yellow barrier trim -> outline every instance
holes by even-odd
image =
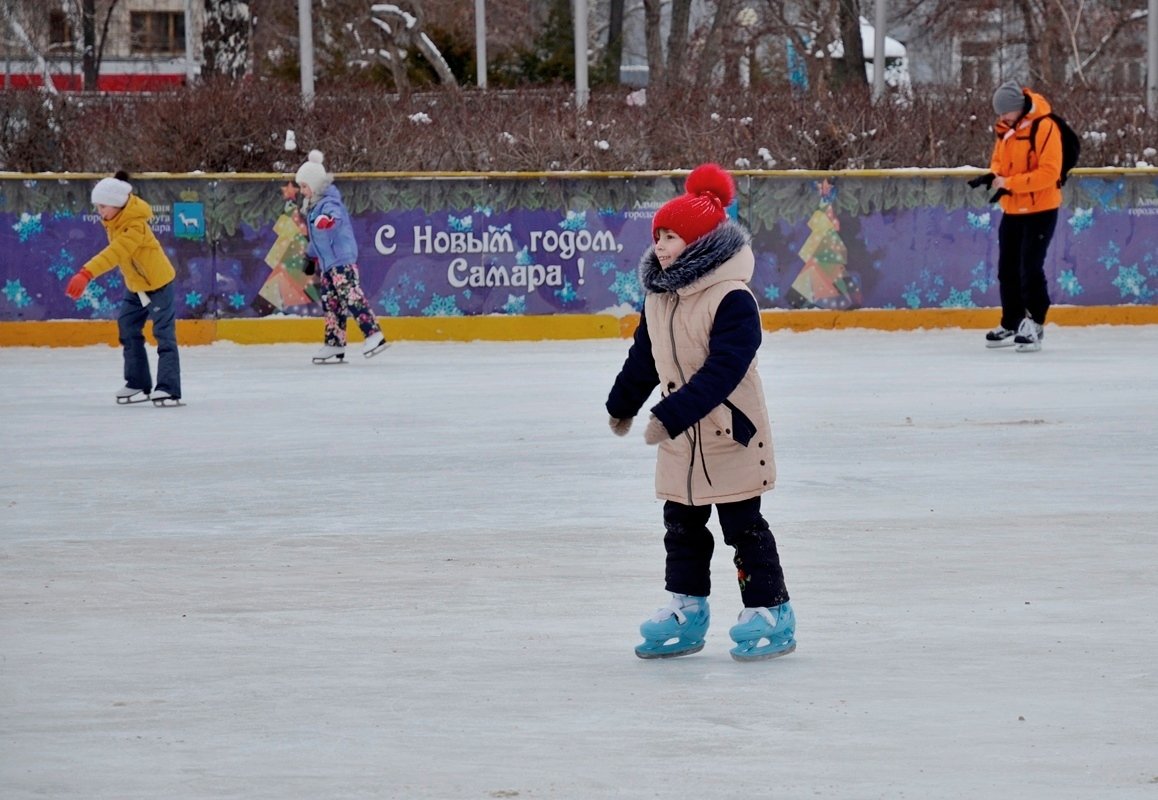
[[[621,317],[603,315],[424,317],[378,318],[387,338],[396,341],[518,341],[629,338],[638,326],[638,314]],[[983,329],[995,326],[1000,311],[992,308],[892,310],[870,309],[843,311],[811,310],[770,310],[761,312],[763,328],[769,331],[803,331],[859,328],[892,331],[947,328]],[[183,345],[206,345],[220,340],[242,344],[321,343],[325,326],[321,318],[269,317],[255,319],[177,320],[178,341]],[[47,321],[0,322],[0,346],[53,346],[118,345],[116,321]],[[1158,324],[1158,306],[1052,306],[1048,323],[1066,326]],[[361,334],[352,321],[348,327],[350,342],[362,341]],[[145,326],[149,341],[154,344],[149,326]]]

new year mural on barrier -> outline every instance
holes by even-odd
[[[580,313],[627,314],[642,307],[637,265],[651,240],[650,221],[656,208],[682,190],[682,176],[571,176],[559,177],[338,177],[359,240],[362,281],[376,312],[384,316],[538,315]],[[996,268],[998,211],[959,174],[805,174],[739,175],[738,198],[729,211],[752,230],[757,262],[752,288],[765,309],[948,308],[998,306]],[[321,315],[313,280],[303,272],[303,228],[287,180],[271,176],[231,178],[185,176],[136,180],[137,192],[154,207],[154,229],[178,270],[178,314],[185,319]],[[0,320],[113,319],[123,286],[116,270],[93,282],[79,302],[64,296],[66,280],[107,242],[89,201],[92,179],[0,178]],[[1071,178],[1046,268],[1053,302],[1079,306],[1158,303],[1158,268],[1152,243],[1158,240],[1158,179],[1151,173],[1086,171]]]

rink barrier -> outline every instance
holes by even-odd
[[[392,341],[520,341],[630,338],[638,325],[638,314],[619,317],[608,315],[570,315],[527,317],[494,316],[442,318],[380,318],[383,333]],[[1001,313],[997,308],[966,309],[761,311],[762,325],[768,332],[855,329],[894,331],[952,328],[984,330],[995,326]],[[316,318],[266,318],[262,319],[177,320],[178,342],[187,346],[228,342],[247,345],[322,342],[324,322]],[[0,346],[34,347],[43,346],[61,347],[118,344],[116,323],[112,321],[0,322]],[[1158,306],[1053,306],[1047,323],[1062,326],[1122,325],[1158,325]],[[348,327],[349,342],[362,341],[360,332],[352,322]],[[150,324],[145,330],[150,343],[154,344]]]
[[[634,332],[641,298],[637,258],[650,246],[653,210],[683,188],[682,172],[629,173],[352,173],[339,175],[363,247],[359,260],[362,286],[388,337],[394,340],[444,341],[618,338]],[[757,263],[751,285],[767,330],[992,328],[999,317],[996,229],[1001,216],[964,179],[981,170],[735,171],[738,190],[733,212],[750,227]],[[145,174],[136,175],[137,188],[154,206],[154,227],[179,271],[176,304],[180,340],[186,344],[312,342],[322,340],[320,308],[304,270],[304,239],[282,174]],[[68,299],[63,286],[87,256],[107,244],[89,203],[90,184],[102,174],[0,174],[0,346],[116,344],[115,320],[122,284],[117,270],[94,280],[82,302]],[[1073,172],[1045,268],[1054,304],[1049,322],[1063,325],[1158,324],[1158,276],[1152,243],[1158,236],[1158,168],[1086,168]]]

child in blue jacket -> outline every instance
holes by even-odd
[[[358,249],[348,212],[343,203],[340,192],[333,184],[334,176],[323,167],[324,154],[314,149],[298,170],[295,178],[304,198],[308,232],[307,258],[315,260],[325,320],[325,334],[324,345],[314,358],[314,363],[332,363],[344,360],[347,318],[352,315],[365,337],[362,354],[369,359],[389,346],[361,288],[357,263]]]

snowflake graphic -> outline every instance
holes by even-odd
[[[22,308],[30,305],[32,301],[26,289],[19,280],[7,280],[4,290],[4,294],[8,301],[17,307]]]
[[[407,298],[405,302],[406,302],[406,307],[411,310],[418,308],[421,299],[420,295],[414,295]]]
[[[972,298],[971,290],[967,289],[959,290],[951,288],[945,300],[940,303],[942,308],[972,308],[976,306]]]
[[[593,267],[599,271],[601,275],[606,275],[610,272],[616,270],[617,264],[612,260],[602,260],[594,263]]]
[[[1115,242],[1111,241],[1107,245],[1107,253],[1101,256],[1097,259],[1105,268],[1108,271],[1121,266],[1120,255],[1120,248]]]
[[[507,301],[500,309],[505,313],[512,316],[523,315],[526,313],[526,296],[508,295]]]
[[[906,285],[902,297],[907,307],[911,309],[921,308],[921,302],[920,293],[915,282]]]
[[[773,303],[781,298],[781,293],[780,288],[774,285],[769,285],[764,289],[763,294],[767,300]]]
[[[243,307],[246,299],[244,294],[240,292],[234,292],[229,297],[229,303],[232,308],[239,309]]]
[[[75,308],[79,311],[92,311],[94,317],[98,316],[103,312],[111,311],[112,305],[108,300],[106,289],[99,283],[94,281],[89,283],[84,293],[75,302]]]
[[[940,295],[941,289],[944,285],[944,278],[939,274],[935,275],[927,269],[920,272],[920,279],[925,288],[924,291],[926,301],[931,304],[936,304]]]
[[[203,297],[200,292],[194,291],[186,293],[185,302],[187,307],[195,307],[201,304]]]
[[[1123,298],[1131,298],[1143,300],[1149,299],[1155,293],[1146,287],[1147,280],[1135,264],[1127,267],[1121,267],[1118,275],[1111,283],[1118,288]]]
[[[1091,228],[1094,223],[1093,212],[1093,208],[1077,208],[1069,220],[1070,225],[1074,234],[1078,234],[1087,229]]]
[[[578,295],[571,283],[569,279],[565,280],[562,288],[555,290],[554,294],[564,303],[570,303],[575,301],[578,297]]]
[[[627,303],[637,310],[642,308],[644,296],[637,274],[633,271],[622,271],[617,273],[615,278],[610,287],[610,291],[615,295],[619,303]]]
[[[421,312],[425,316],[463,316],[463,312],[457,307],[456,299],[452,296],[444,297],[436,294],[428,306]]]
[[[76,271],[75,266],[75,258],[72,254],[62,248],[57,255],[52,259],[48,268],[49,272],[59,279],[62,280],[70,276]]]
[[[379,302],[379,304],[385,314],[392,317],[398,317],[401,313],[401,307],[396,290],[392,289],[384,295]]]
[[[968,226],[974,230],[981,231],[989,231],[992,229],[990,212],[975,213],[971,212],[967,212],[967,218]]]
[[[515,255],[515,261],[516,265],[529,265],[533,263],[528,247],[524,245]]]
[[[449,229],[453,232],[470,232],[473,228],[473,220],[470,214],[457,218],[452,215],[448,215],[448,221]]]
[[[1060,273],[1058,280],[1058,284],[1062,291],[1071,297],[1076,297],[1081,295],[1084,291],[1075,273],[1071,270],[1065,270]]]
[[[565,230],[574,231],[583,230],[587,228],[586,212],[578,212],[568,210],[566,218],[559,223],[559,227]]]
[[[11,226],[17,233],[20,242],[26,242],[31,238],[36,235],[43,232],[42,213],[32,214],[23,211],[19,220]]]
[[[493,213],[493,209],[488,206],[480,206],[476,205],[473,210],[478,214],[485,217],[490,217]]]
[[[987,264],[985,260],[981,260],[972,268],[971,273],[973,279],[970,286],[980,293],[984,294],[995,285],[994,281]]]

